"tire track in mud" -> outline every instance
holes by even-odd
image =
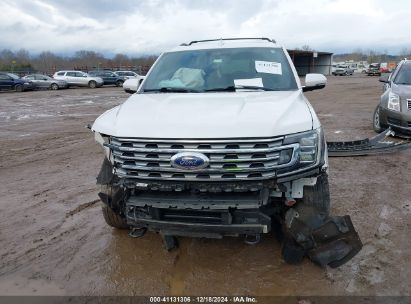
[[[67,218],[76,214],[83,211],[84,210],[93,206],[99,202],[100,202],[100,199],[98,199],[85,203],[81,204],[74,209],[66,213],[66,218]]]
[[[192,268],[192,262],[186,260],[189,260],[189,253],[191,245],[194,241],[190,239],[190,243],[186,249],[185,243],[183,246],[179,246],[178,251],[176,255],[173,263],[173,267],[172,274],[169,280],[169,291],[170,295],[176,296],[180,296],[187,293],[186,288],[186,283],[187,279],[191,272]]]

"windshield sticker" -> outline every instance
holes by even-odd
[[[262,78],[253,78],[251,79],[234,79],[234,85],[237,86],[241,87],[242,86],[251,86],[260,87],[264,87],[262,80]]]
[[[260,73],[267,73],[271,74],[282,75],[282,70],[281,63],[264,61],[255,61],[255,67],[257,72]]]

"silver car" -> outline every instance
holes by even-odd
[[[402,60],[392,74],[380,77],[380,81],[385,83],[384,88],[385,90],[381,97],[379,105],[375,109],[373,117],[373,127],[376,132],[381,132],[390,126],[393,130],[403,134],[411,135],[411,60]]]
[[[91,88],[101,87],[102,86],[104,82],[102,78],[98,77],[92,77],[88,75],[89,74],[79,71],[58,71],[60,72],[56,72],[53,76],[54,79],[63,80],[67,82],[69,86],[87,86]]]
[[[68,86],[67,82],[63,80],[55,79],[52,78],[46,75],[38,74],[31,74],[21,78],[32,82],[35,88],[41,88],[55,90],[67,88]]]

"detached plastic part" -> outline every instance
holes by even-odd
[[[334,216],[323,219],[315,215],[312,208],[300,205],[296,211],[293,207],[286,212],[286,220],[285,225],[286,233],[292,237],[299,246],[304,249],[305,254],[314,262],[324,267],[328,265],[333,268],[339,267],[344,264],[357,254],[361,249],[363,245],[355,229],[349,216]]]

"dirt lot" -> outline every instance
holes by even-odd
[[[266,236],[258,246],[247,246],[239,239],[227,238],[223,240],[180,239],[180,249],[170,253],[163,250],[160,236],[150,233],[138,240],[129,238],[126,231],[115,231],[104,223],[97,198],[95,180],[103,156],[88,129],[84,127],[104,111],[124,101],[129,96],[118,88],[72,89],[62,91],[45,91],[18,93],[0,92],[0,294],[133,295],[191,294],[212,295],[410,295],[411,287],[411,251],[410,247],[411,189],[407,184],[411,179],[409,167],[411,150],[389,155],[330,159],[331,172],[330,183],[334,214],[350,214],[364,244],[363,250],[351,261],[338,269],[321,269],[307,260],[301,266],[286,265],[280,257],[280,246],[272,236]],[[372,135],[371,116],[381,92],[381,85],[375,77],[329,77],[329,85],[325,89],[307,94],[320,117],[329,140],[361,139]]]

